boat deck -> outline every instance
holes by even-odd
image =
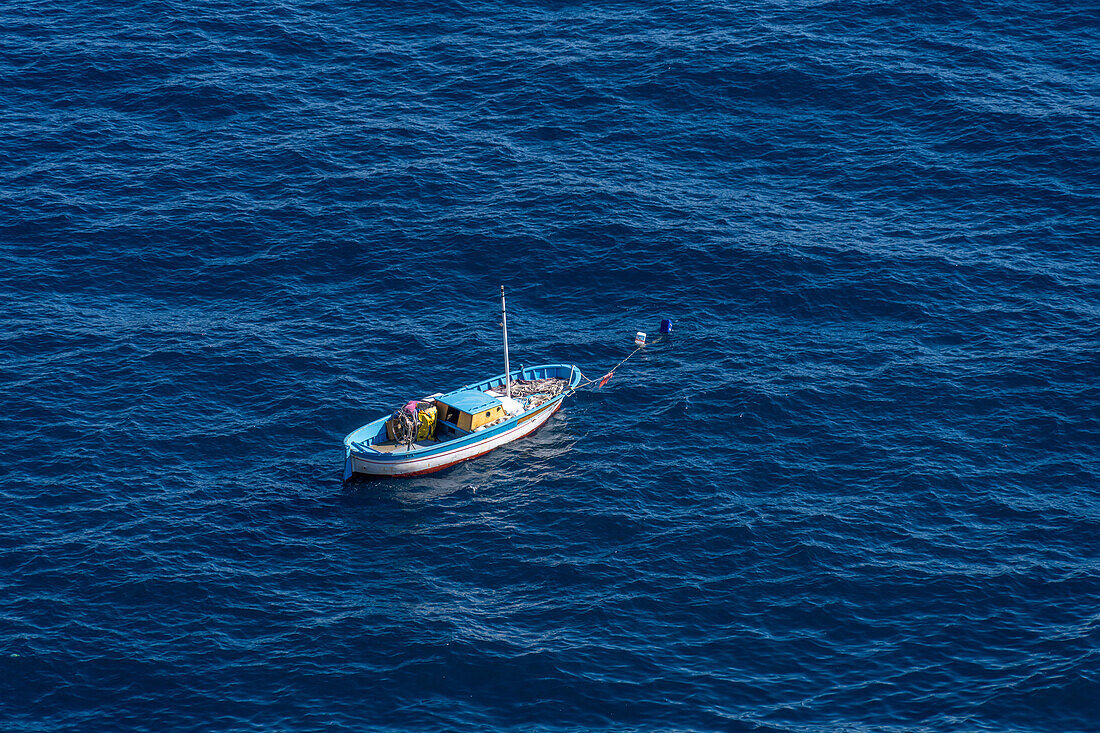
[[[387,441],[380,443],[375,443],[370,446],[375,450],[383,453],[406,452],[406,447],[404,443],[398,443],[394,441]],[[433,447],[453,439],[453,436],[449,436],[442,440],[433,439],[413,442],[411,446],[411,450]]]

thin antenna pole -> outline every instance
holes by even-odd
[[[505,376],[506,396],[511,399],[509,358],[508,341],[507,327],[506,304],[503,283],[501,286],[502,325],[503,329],[504,358],[505,366]]]

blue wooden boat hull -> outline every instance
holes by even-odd
[[[441,441],[415,445],[409,450],[393,450],[391,441],[388,450],[380,450],[386,442],[386,422],[390,416],[382,417],[352,432],[344,439],[345,453],[344,480],[356,475],[379,476],[416,476],[441,470],[478,456],[533,432],[561,407],[562,402],[581,382],[581,372],[575,365],[547,364],[511,371],[511,380],[526,380],[550,378],[567,379],[569,385],[562,393],[535,407],[496,424],[467,434]],[[466,390],[484,391],[499,387],[503,389],[504,373],[495,377],[453,390],[437,397],[444,400],[450,394]]]

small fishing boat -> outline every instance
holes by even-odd
[[[505,369],[503,374],[444,393],[436,393],[408,403],[391,415],[379,418],[355,430],[344,439],[345,456],[344,481],[357,474],[372,476],[414,476],[438,471],[478,456],[533,432],[561,407],[563,400],[577,389],[582,377],[580,369],[570,364],[545,364],[513,371],[509,367],[506,307],[502,285],[501,298]]]
[[[504,374],[445,393],[434,394],[409,403],[395,415],[380,418],[357,429],[345,438],[344,480],[355,474],[381,476],[413,476],[437,471],[481,455],[533,432],[561,407],[562,402],[581,381],[581,371],[573,365],[546,364],[511,372],[507,381]]]

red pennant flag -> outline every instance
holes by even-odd
[[[609,372],[601,378],[597,387],[601,388],[605,386],[609,382],[613,375],[613,372]]]

